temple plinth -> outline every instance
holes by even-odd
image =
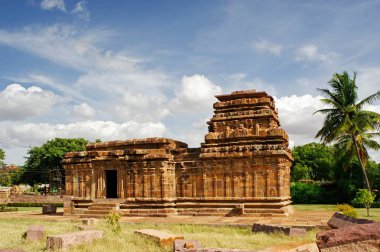
[[[230,94],[215,96],[219,101],[214,104],[214,114],[208,123],[209,129],[200,148],[188,148],[186,143],[164,138],[153,138],[88,144],[84,152],[66,153],[63,163],[66,174],[66,194],[73,197],[77,201],[96,201],[108,198],[117,198],[120,203],[120,211],[126,216],[209,215],[286,215],[291,212],[290,189],[290,169],[292,158],[288,145],[288,134],[281,128],[273,98],[265,93],[250,90],[234,92]]]

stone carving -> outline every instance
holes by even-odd
[[[290,206],[289,171],[292,159],[288,144],[288,137],[285,131],[279,128],[279,122],[273,98],[265,93],[251,90],[234,92],[230,94],[215,96],[219,101],[214,104],[214,114],[208,123],[208,132],[200,148],[188,148],[187,144],[167,138],[153,138],[106,142],[88,144],[84,152],[67,153],[63,161],[66,177],[65,187],[67,196],[74,196],[73,201],[94,201],[93,205],[105,198],[119,198],[121,214],[131,216],[206,215],[230,215],[239,200],[244,206],[244,215],[287,214],[291,212]],[[75,204],[66,204],[65,213],[75,212]],[[267,169],[271,171],[270,177],[266,173]]]

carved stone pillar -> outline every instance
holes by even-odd
[[[253,174],[254,179],[253,180],[253,197],[257,197],[257,186],[258,180],[257,176],[258,176],[256,171],[254,171]]]
[[[270,172],[268,169],[265,174],[266,179],[265,188],[265,197],[270,197]]]
[[[277,174],[277,191],[278,197],[281,197],[283,193],[283,186],[282,179],[283,181],[282,174],[282,167],[278,167]]]
[[[147,178],[147,170],[145,167],[143,170],[143,175],[142,186],[141,184],[142,188],[142,196],[143,198],[147,197],[147,185],[148,187]]]
[[[78,197],[79,197],[78,178],[79,180],[78,175],[78,173],[76,167],[74,171],[74,176],[72,177],[73,187],[73,196]]]
[[[93,167],[91,170],[91,199],[95,199],[96,197],[96,172]]]
[[[216,197],[217,195],[217,177],[215,174],[213,177],[213,183],[212,181],[213,187],[213,197]]]
[[[247,171],[244,172],[243,183],[244,187],[243,188],[244,192],[243,190],[243,197],[247,197],[248,195],[248,185],[247,187],[248,181],[248,177],[249,175]]]
[[[207,197],[207,180],[206,169],[204,169],[202,175],[202,183],[203,189],[202,187],[203,191],[203,197]]]
[[[150,170],[150,197],[155,197],[155,192],[154,188],[155,190],[154,184],[155,170],[156,169],[152,167]]]
[[[185,197],[185,178],[183,177],[180,178],[181,184],[181,197]]]
[[[224,187],[225,197],[229,197],[230,193],[230,183],[229,179],[230,181],[229,174],[226,172],[225,171],[224,178]]]
[[[192,174],[192,197],[196,198],[195,197],[197,196],[196,189],[196,178],[195,174]]]
[[[133,197],[135,197],[136,199],[137,195],[137,171],[135,170],[133,170]]]
[[[165,168],[160,168],[160,188],[161,198],[166,198],[167,196],[166,188],[165,183],[166,185],[165,176],[166,178],[165,173]]]
[[[233,188],[232,192],[233,191],[232,195],[233,197],[237,197],[238,192],[236,191],[238,191],[237,182],[237,174],[236,172],[232,174],[232,190]]]

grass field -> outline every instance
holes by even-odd
[[[269,235],[263,234],[253,234],[249,228],[230,227],[226,226],[218,227],[213,226],[197,225],[167,224],[155,224],[139,223],[135,224],[121,223],[122,230],[120,234],[116,235],[111,232],[104,221],[101,221],[96,228],[105,231],[105,237],[102,239],[89,244],[78,246],[67,251],[71,252],[78,251],[86,251],[90,252],[105,251],[172,251],[171,247],[161,248],[151,241],[134,234],[134,230],[146,228],[151,228],[166,231],[172,233],[184,235],[185,239],[189,239],[200,240],[202,245],[206,247],[231,248],[237,248],[250,250],[261,249],[290,243],[305,242],[311,242],[315,241],[315,231],[308,232],[307,236],[299,238],[292,238],[278,234]],[[77,231],[76,226],[80,222],[70,221],[50,221],[34,219],[11,218],[11,214],[10,217],[0,219],[0,248],[19,248],[28,251],[44,251],[46,239],[39,242],[31,242],[21,238],[29,225],[44,225],[46,233],[46,235],[58,234]],[[336,211],[336,205],[308,205],[294,205],[295,211],[325,211],[332,212]],[[380,208],[370,210],[371,217],[366,217],[366,209],[357,209],[360,218],[367,218],[380,221]],[[41,212],[41,207],[19,208],[19,211],[30,211]]]
[[[104,221],[97,226],[97,229],[105,230],[105,237],[102,239],[89,244],[78,246],[66,251],[86,251],[90,252],[105,251],[172,251],[172,247],[161,248],[151,241],[134,234],[134,230],[146,228],[152,228],[178,234],[184,235],[185,239],[191,239],[200,240],[203,245],[209,247],[230,248],[251,249],[249,250],[257,249],[284,244],[298,242],[311,242],[315,240],[315,231],[308,232],[307,236],[298,238],[290,238],[286,236],[278,234],[269,235],[263,234],[253,234],[249,228],[227,227],[215,227],[200,225],[160,224],[133,224],[121,223],[122,231],[119,235],[113,234],[107,227]],[[28,251],[44,251],[45,247],[45,239],[39,242],[32,242],[22,239],[23,234],[27,229],[28,226],[35,224],[44,225],[46,234],[47,235],[57,234],[77,231],[75,227],[79,222],[55,222],[39,220],[23,219],[0,219],[0,248],[19,248]]]
[[[333,211],[331,212],[337,211],[337,205],[327,205],[307,204],[295,204],[297,205],[293,205],[295,211]],[[371,208],[370,211],[370,215],[371,216],[367,217],[367,212],[365,208],[355,208],[358,214],[358,218],[362,218],[371,219],[380,222],[380,208]]]

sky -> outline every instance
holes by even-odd
[[[0,9],[0,146],[6,153],[5,163],[23,165],[29,148],[40,145],[55,137],[82,137],[92,141],[99,138],[103,141],[151,137],[168,137],[188,143],[192,147],[199,147],[207,131],[207,121],[213,114],[212,104],[216,101],[215,95],[246,89],[265,91],[275,97],[281,124],[289,134],[291,147],[319,140],[314,138],[323,121],[323,116],[312,113],[322,107],[317,88],[328,88],[327,83],[334,73],[358,71],[357,83],[360,99],[380,90],[380,1],[240,1],[209,1],[195,0],[191,1],[61,0],[3,0]],[[367,109],[380,112],[380,104],[376,103]],[[380,152],[371,152],[373,158],[380,163]]]

